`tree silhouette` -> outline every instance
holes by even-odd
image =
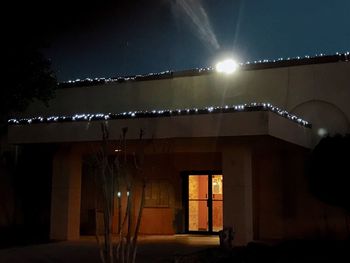
[[[53,26],[54,17],[48,6],[45,2],[30,3],[14,1],[3,7],[3,11],[7,14],[7,18],[2,21],[4,26],[2,33],[1,65],[3,77],[2,78],[0,102],[0,124],[3,128],[8,117],[11,117],[14,113],[22,111],[35,99],[46,102],[53,96],[57,83],[56,77],[51,67],[51,63],[42,53],[43,49],[48,47],[52,41],[51,37],[55,32]]]
[[[26,45],[24,44],[10,47],[4,51],[4,55],[2,61],[2,66],[4,77],[0,99],[0,114],[2,124],[11,113],[25,110],[29,103],[36,99],[46,102],[53,97],[54,91],[57,85],[57,81],[54,73],[51,69],[51,62],[43,56],[38,46],[32,45]]]

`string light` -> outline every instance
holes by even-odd
[[[239,67],[246,67],[249,69],[250,66],[256,66],[263,65],[261,66],[271,65],[271,67],[275,64],[282,65],[284,62],[288,65],[292,65],[294,61],[296,64],[309,63],[311,59],[313,64],[319,60],[324,61],[328,59],[331,61],[350,61],[350,52],[348,51],[342,53],[336,52],[335,55],[327,55],[322,53],[313,55],[315,56],[306,55],[302,57],[301,56],[284,58],[281,57],[276,59],[266,59],[255,61],[249,61],[242,63],[238,63]],[[119,82],[133,81],[153,79],[168,78],[172,77],[175,73],[181,75],[181,71],[177,72],[170,70],[157,73],[150,73],[143,75],[138,75],[125,77],[107,78],[91,78],[71,80],[64,82],[59,83],[60,87],[89,86]],[[203,68],[197,68],[185,71],[190,72],[194,74],[202,74],[215,72],[215,68],[211,67],[205,67]]]
[[[287,112],[271,105],[268,103],[250,103],[250,104],[216,107],[211,106],[203,109],[187,109],[183,110],[179,109],[173,110],[154,110],[150,112],[148,111],[133,111],[114,114],[110,113],[106,114],[101,113],[93,114],[76,114],[72,116],[57,116],[43,117],[39,116],[33,118],[11,119],[7,120],[9,124],[21,124],[44,123],[78,121],[87,121],[102,120],[117,119],[136,118],[167,116],[187,114],[197,114],[216,113],[240,111],[252,111],[267,110],[273,112],[307,127],[311,127],[310,123]],[[175,72],[168,70],[157,73],[151,73],[144,75],[138,75],[129,77],[107,78],[87,78],[83,80],[79,79],[74,80],[70,80],[66,82],[59,83],[60,86],[67,87],[78,85],[81,86],[85,86],[103,84],[113,82],[121,82],[139,80],[147,80],[147,78],[158,78],[172,76]],[[240,67],[248,66],[252,65],[281,63],[286,62],[292,64],[293,61],[297,62],[301,61],[306,63],[310,60],[319,61],[316,59],[328,59],[333,62],[338,61],[350,61],[350,52],[347,51],[343,53],[336,52],[336,55],[326,55],[322,53],[313,56],[306,55],[303,57],[298,56],[294,58],[283,58],[281,57],[275,60],[270,60],[266,59],[252,62],[248,61],[244,63],[239,63]],[[211,72],[216,70],[212,67],[207,67],[205,68],[197,68],[190,71],[194,73]]]
[[[222,107],[211,106],[204,108],[181,109],[171,110],[134,111],[132,111],[113,114],[113,113],[104,114],[100,113],[96,114],[76,114],[72,116],[58,116],[25,118],[17,119],[13,118],[8,120],[8,124],[14,125],[21,124],[50,123],[64,122],[105,120],[137,118],[167,117],[174,116],[208,114],[238,112],[261,111],[270,111],[306,127],[311,127],[310,123],[286,111],[274,106],[269,103],[260,103],[254,102],[249,104],[233,105],[226,105]]]

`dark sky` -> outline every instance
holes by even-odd
[[[122,76],[169,70],[178,70],[199,67],[212,66],[218,59],[226,54],[232,54],[241,62],[252,60],[294,57],[321,53],[330,54],[348,51],[350,47],[350,0],[344,0],[189,0],[160,0],[84,1],[50,0],[41,3],[22,5],[15,1],[5,12],[12,12],[12,18],[6,22],[11,26],[12,37],[21,39],[22,44],[44,39],[51,47],[45,49],[45,53],[50,59],[60,81],[79,78],[110,77]]]

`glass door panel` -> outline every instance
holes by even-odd
[[[211,184],[212,190],[212,231],[217,232],[223,229],[223,179],[222,175],[212,175],[212,180]]]
[[[188,185],[189,189],[188,200],[189,207],[188,208],[189,231],[209,231],[208,218],[209,218],[208,205],[208,175],[188,175]]]

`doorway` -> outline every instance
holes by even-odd
[[[190,233],[215,233],[219,231],[223,228],[223,177],[220,171],[207,171],[205,172],[197,171],[186,173],[185,179],[186,185],[185,193],[186,215],[186,231]]]

